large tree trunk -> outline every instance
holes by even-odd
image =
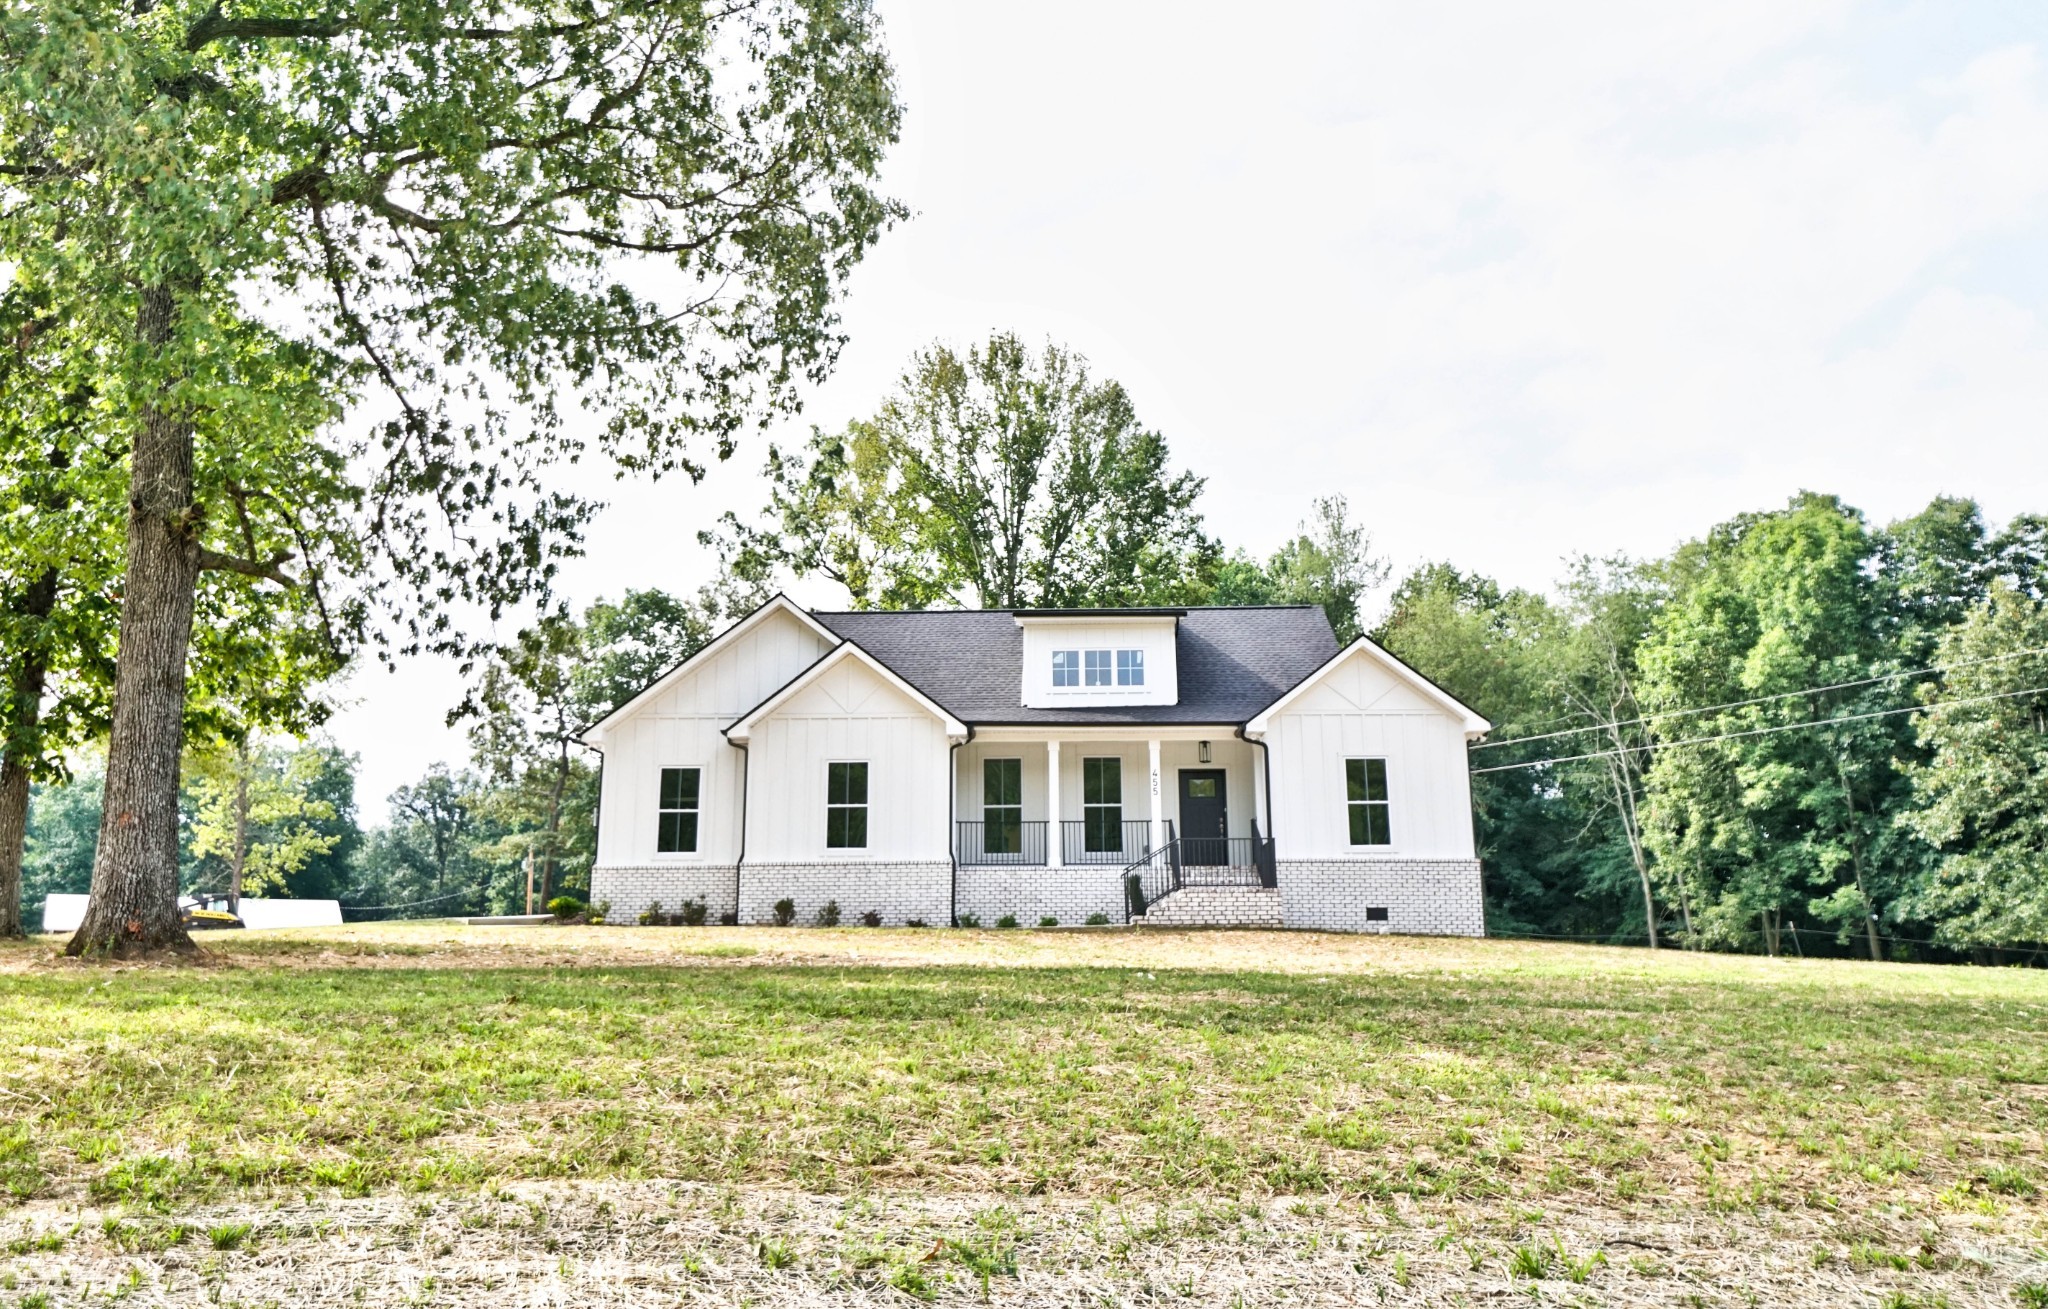
[[[6,700],[10,708],[0,721],[0,785],[0,937],[24,936],[22,920],[22,880],[31,780],[31,767],[47,674],[47,645],[42,639],[27,641],[7,673]],[[38,628],[54,611],[59,579],[55,570],[46,571],[12,606],[15,616]]]
[[[178,803],[188,656],[199,566],[192,425],[174,411],[153,403],[142,415],[133,449],[118,654],[103,811],[87,915],[66,949],[71,955],[196,949],[177,912]],[[171,289],[158,285],[142,292],[137,333],[143,344],[160,347],[170,339],[177,307]]]

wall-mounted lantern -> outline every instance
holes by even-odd
[[[1198,759],[1200,763],[1206,764],[1211,762],[1211,743],[1206,740],[1198,741]]]

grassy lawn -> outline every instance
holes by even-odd
[[[1830,1257],[1937,1267],[1932,1248],[1900,1249],[1898,1230],[1961,1223],[2016,1251],[2040,1240],[2048,1109],[2048,973],[1677,956],[1544,945],[1252,934],[992,933],[718,929],[463,929],[417,924],[207,940],[216,957],[205,967],[88,968],[54,960],[48,942],[0,950],[0,1193],[20,1207],[78,1205],[158,1217],[258,1194],[350,1198],[487,1194],[520,1184],[680,1182],[844,1196],[990,1197],[1113,1205],[1294,1199],[1451,1230],[1553,1214],[1596,1214],[1613,1229],[1689,1215],[1775,1215],[1840,1234]],[[1863,1227],[1891,1243],[1857,1253]]]

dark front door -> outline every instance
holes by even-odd
[[[1224,776],[1223,770],[1181,770],[1179,807],[1182,862],[1186,864],[1215,866],[1229,864]]]

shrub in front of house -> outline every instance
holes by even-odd
[[[863,913],[860,917],[860,921],[863,926],[873,928],[879,928],[882,924],[882,918],[878,911],[870,910]]]
[[[587,909],[585,921],[591,925],[603,925],[610,914],[610,905],[609,900],[593,902]]]
[[[738,915],[736,911],[726,911],[720,915],[719,921],[721,926],[738,926]]]
[[[956,923],[960,928],[969,929],[977,929],[982,925],[977,915],[970,913],[956,915]]]
[[[1084,923],[1089,926],[1104,926],[1110,924],[1110,919],[1106,914],[1099,912],[1089,914]]]
[[[795,908],[793,900],[788,898],[783,898],[774,903],[773,910],[773,917],[775,925],[783,927],[791,926],[795,917]]]
[[[918,918],[911,918],[906,921],[906,927],[917,929],[926,928],[928,925],[925,920]]]
[[[828,900],[818,913],[817,921],[820,926],[827,927],[835,927],[839,925],[841,918],[841,910],[836,900]]]
[[[1041,918],[1038,925],[1041,928],[1051,928],[1059,926],[1059,920],[1054,916],[1048,915]]]
[[[665,921],[659,901],[650,901],[649,906],[638,915],[638,924],[644,926],[653,926],[662,925]]]
[[[1005,914],[998,919],[995,925],[997,929],[1015,929],[1020,925],[1015,915]]]
[[[682,925],[696,927],[705,925],[707,918],[707,906],[700,900],[688,899],[683,902],[679,915]]]
[[[574,918],[585,912],[587,906],[584,902],[573,896],[564,894],[547,901],[546,910],[558,919],[566,920]]]

